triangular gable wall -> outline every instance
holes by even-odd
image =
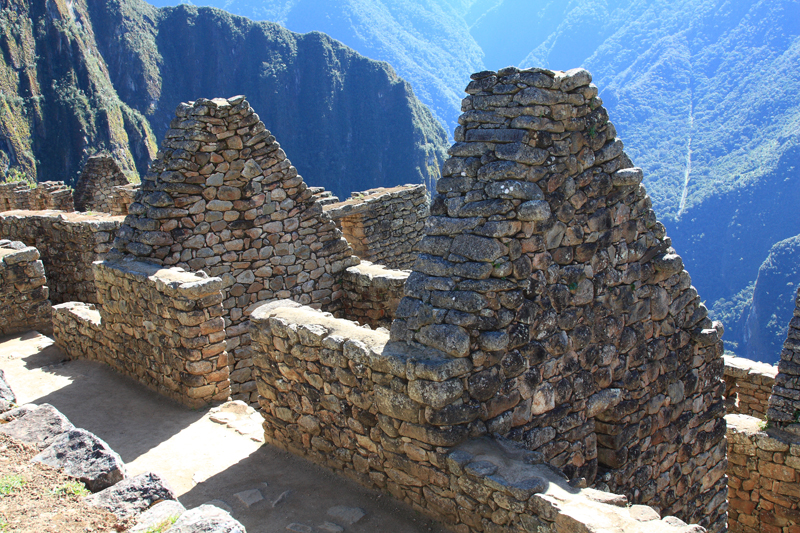
[[[255,402],[257,394],[251,374],[249,339],[247,331],[249,313],[259,304],[274,299],[289,299],[327,311],[337,311],[341,294],[339,275],[344,269],[359,262],[333,222],[325,215],[275,139],[243,97],[227,99],[201,100],[179,106],[158,156],[145,177],[114,244],[115,251],[167,265],[175,265],[221,277],[224,284],[227,349],[235,358],[230,362],[233,398]]]

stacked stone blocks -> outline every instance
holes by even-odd
[[[175,265],[192,270],[202,270],[223,280],[224,309],[229,349],[233,355],[231,374],[233,399],[256,401],[255,382],[252,377],[252,360],[247,329],[250,312],[262,302],[283,297],[332,312],[341,308],[341,272],[358,262],[346,240],[315,199],[276,141],[243,97],[200,101],[180,105],[156,160],[145,177],[114,243],[117,255],[128,255],[168,266]]]
[[[16,210],[58,210],[69,212],[74,210],[72,189],[63,182],[48,181],[37,183],[33,189],[26,183],[20,182],[4,183],[0,184],[0,212]]]
[[[321,463],[370,487],[386,491],[422,512],[450,524],[458,533],[520,531],[595,531],[598,526],[621,532],[704,532],[673,518],[661,519],[653,509],[627,506],[627,498],[592,490],[572,488],[563,474],[543,463],[543,454],[526,451],[505,440],[495,441],[486,437],[464,442],[469,436],[467,429],[452,425],[459,412],[446,404],[454,381],[466,379],[471,366],[468,359],[437,358],[428,351],[418,351],[403,343],[391,343],[386,332],[368,330],[292,302],[276,302],[262,306],[251,317],[251,334],[257,353],[255,360],[266,439],[270,443]]]
[[[0,214],[0,237],[20,241],[39,250],[44,267],[47,274],[51,300],[55,303],[74,301],[94,303],[98,303],[97,292],[94,281],[93,262],[104,259],[110,250],[114,236],[122,221],[122,217],[114,217],[107,215],[93,215],[52,211],[13,211]]]
[[[778,370],[769,403],[769,407],[767,415],[770,421],[782,427],[796,425],[800,433],[800,287],[796,295],[796,307],[787,329],[787,337],[782,350]]]
[[[570,478],[583,478],[671,515],[721,531],[726,525],[725,437],[721,324],[712,323],[642,186],[643,171],[632,166],[587,71],[508,70],[475,74],[462,107],[464,111],[434,196],[424,238],[391,329],[392,340],[440,353],[470,367],[467,375],[444,386],[432,384],[454,414],[446,430],[463,434],[498,433],[544,455],[548,463],[563,469]]]
[[[222,303],[221,280],[201,273],[190,273],[176,267],[168,268],[140,261],[121,260],[94,263],[95,277],[101,305],[72,302],[56,306],[53,321],[55,337],[58,344],[70,357],[97,360],[165,395],[194,407],[204,405],[212,401],[225,401],[230,394],[229,366]]]
[[[360,264],[349,268],[343,274],[343,293],[342,309],[336,316],[368,325],[373,328],[383,327],[388,329],[395,316],[396,310],[403,296],[404,286],[409,274],[405,271],[387,269],[383,266],[364,261]]]
[[[407,185],[388,189],[380,188],[352,194],[351,198],[343,202],[326,204],[323,210],[336,221],[357,256],[366,261],[380,264],[393,269],[409,269],[416,258],[415,247],[422,237],[425,221],[429,215],[429,204],[426,187],[422,185]]]
[[[51,304],[48,298],[49,294],[45,272],[38,250],[17,241],[0,240],[0,336],[35,330],[45,333],[51,332]]]
[[[102,153],[89,157],[75,185],[74,198],[75,211],[89,211],[122,215],[127,214],[127,205],[123,198],[119,198],[119,188],[126,187],[130,184],[111,155]],[[124,209],[124,213],[120,212]]]
[[[764,420],[766,416],[770,395],[778,372],[776,367],[767,364],[749,360],[745,358],[728,356],[724,357],[724,375],[726,387],[725,394],[726,411],[730,414],[734,413],[752,416]]]

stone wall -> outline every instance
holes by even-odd
[[[774,366],[739,357],[724,356],[725,399],[727,414],[735,413],[748,415],[764,420],[766,416],[770,394],[778,371]]]
[[[403,296],[404,286],[409,274],[408,272],[388,269],[381,265],[376,265],[365,261],[358,265],[348,268],[343,274],[343,296],[342,309],[338,312],[337,316],[368,325],[373,328],[383,327],[388,329]]]
[[[166,265],[175,265],[221,277],[225,298],[223,303],[228,339],[228,350],[232,353],[231,374],[233,398],[254,402],[257,396],[251,370],[252,364],[247,328],[250,312],[262,302],[279,298],[291,299],[332,312],[340,310],[342,297],[341,275],[345,269],[360,262],[335,225],[322,209],[279,145],[242,96],[229,99],[201,100],[179,106],[157,157],[144,179],[114,244],[117,256],[128,255]]]
[[[467,378],[471,365],[467,359],[434,358],[403,343],[390,343],[386,332],[368,330],[292,302],[277,302],[260,307],[251,315],[251,335],[255,349],[255,362],[266,441],[325,465],[364,484],[388,492],[422,512],[445,522],[458,532],[539,532],[616,531],[622,533],[643,532],[702,532],[702,527],[689,527],[673,517],[662,520],[653,509],[641,506],[627,507],[626,497],[571,486],[564,475],[543,463],[542,453],[529,452],[504,439],[476,438],[464,443],[470,432],[452,424],[458,418],[477,418],[479,408],[447,404],[458,393],[452,382]]]
[[[13,211],[0,214],[0,238],[20,241],[39,250],[47,275],[51,301],[55,303],[74,301],[98,303],[92,267],[94,261],[102,260],[111,248],[112,240],[122,221],[122,217],[114,217],[107,215],[93,215],[52,211]]]
[[[764,421],[745,415],[732,414],[727,416],[729,504],[729,530],[733,533],[797,533],[800,528],[800,437],[773,427],[768,428]]]
[[[138,191],[139,185],[135,184],[129,184],[127,185],[114,187],[110,209],[110,213],[115,216],[123,216],[127,215],[129,206],[134,202],[136,193]]]
[[[48,298],[49,293],[46,285],[45,271],[37,249],[18,242],[0,240],[0,336],[33,330],[45,333],[51,332],[51,304]]]
[[[16,210],[58,210],[69,212],[74,210],[72,189],[63,182],[38,182],[36,188],[31,188],[25,182],[0,183],[0,212]]]
[[[543,456],[573,479],[581,478],[685,520],[722,532],[726,519],[725,440],[722,326],[707,319],[707,311],[656,215],[642,183],[643,173],[632,165],[585,69],[561,72],[509,69],[473,75],[448,161],[444,164],[419,252],[391,329],[392,340],[421,348],[468,370],[457,379],[427,386],[438,394],[436,408],[455,414],[441,430],[453,435],[481,432],[498,433]]]
[[[120,169],[116,162],[110,154],[99,154],[89,157],[75,185],[74,198],[75,211],[89,211],[105,213],[112,213],[116,205],[118,210],[124,204],[115,198],[117,194],[117,187],[123,187],[129,184],[127,179]]]
[[[800,429],[800,288],[798,288],[796,299],[796,307],[787,329],[787,338],[784,344],[778,367],[779,372],[776,377],[769,403],[768,416],[769,420],[781,427],[797,424]]]
[[[429,203],[426,186],[422,185],[407,185],[388,189],[380,188],[352,194],[351,198],[343,202],[326,204],[323,209],[337,224],[352,247],[355,254],[363,260],[384,265],[394,269],[409,269],[416,258],[415,246],[423,236],[424,223],[429,215]]]
[[[188,273],[179,268],[163,268],[151,263],[124,260],[99,262],[94,264],[94,275],[102,306],[73,302],[55,306],[53,318],[54,335],[57,343],[70,358],[82,358],[100,361],[165,395],[191,406],[198,406],[227,399],[230,393],[229,373],[222,305],[221,280],[201,273]]]

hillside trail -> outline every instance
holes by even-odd
[[[445,528],[388,495],[367,489],[348,479],[340,477],[306,460],[263,443],[259,415],[222,413],[213,408],[191,409],[151,391],[130,378],[116,373],[104,364],[81,360],[69,361],[51,338],[34,331],[0,339],[0,366],[20,403],[51,404],[67,416],[74,425],[91,431],[107,442],[123,458],[130,476],[153,471],[166,479],[184,506],[190,508],[209,503],[229,508],[232,515],[247,528],[248,533],[277,533],[287,531],[302,533],[370,532],[383,531],[397,533],[446,532]]]

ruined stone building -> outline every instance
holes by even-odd
[[[111,155],[106,153],[101,153],[89,157],[75,185],[74,196],[75,210],[83,212],[88,211],[121,215],[127,215],[127,207],[132,201],[136,189],[136,185],[130,184]]]
[[[721,324],[711,322],[642,185],[643,174],[628,158],[587,71],[506,70],[473,74],[450,155],[428,206],[420,187],[373,191],[340,203],[308,187],[244,97],[182,103],[160,150],[108,248],[91,269],[97,297],[55,306],[53,319],[56,341],[71,356],[101,360],[164,394],[194,406],[230,397],[259,403],[267,440],[381,490],[448,524],[456,532],[591,531],[590,527],[627,532],[689,532],[726,530],[728,493]],[[400,271],[363,262],[359,257],[389,263]]]

